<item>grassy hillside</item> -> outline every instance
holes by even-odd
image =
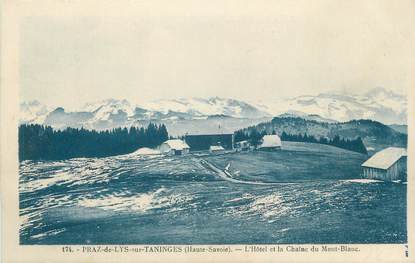
[[[379,122],[368,120],[356,120],[340,123],[328,123],[302,119],[297,117],[277,117],[268,122],[261,123],[255,126],[249,127],[243,130],[249,133],[251,129],[256,129],[261,132],[265,131],[269,133],[275,132],[280,135],[284,132],[291,134],[303,134],[312,135],[318,138],[321,137],[333,138],[336,134],[344,138],[353,139],[358,137],[362,138],[365,145],[370,153],[377,151],[390,146],[406,147],[407,141],[407,135],[399,132]]]
[[[215,156],[210,156],[205,158],[219,167],[224,168],[230,163],[230,169],[240,180],[275,182],[295,182],[307,180],[340,179],[351,179],[360,178],[361,165],[368,157],[365,155],[331,146],[311,143],[289,142],[283,142],[282,151],[268,152],[257,151],[242,153],[238,153]]]

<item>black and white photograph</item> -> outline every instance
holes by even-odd
[[[167,247],[176,251],[206,248],[211,252],[225,248],[230,253],[240,246],[245,252],[260,252],[262,245],[284,246],[284,251],[304,252],[302,245],[318,244],[322,252],[359,253],[359,245],[394,245],[402,249],[401,261],[407,257],[410,231],[408,217],[408,188],[414,174],[409,169],[411,132],[408,128],[411,111],[410,92],[414,84],[414,35],[411,27],[415,10],[415,2],[361,1],[319,1],[315,4],[295,1],[268,1],[234,9],[222,6],[223,10],[193,4],[186,8],[171,8],[174,12],[157,12],[158,4],[129,3],[140,11],[135,15],[116,12],[112,15],[87,15],[68,10],[69,15],[24,15],[19,17],[16,68],[18,87],[16,102],[18,111],[13,113],[15,138],[1,138],[15,142],[16,184],[6,183],[8,174],[2,173],[2,187],[14,187],[19,202],[14,204],[18,215],[18,245],[27,248],[65,246],[68,252],[77,247],[90,246],[91,250],[108,245],[145,246],[146,252]],[[76,5],[71,1],[62,1],[62,7]]]

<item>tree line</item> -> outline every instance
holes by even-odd
[[[332,138],[322,137],[317,138],[311,135],[307,135],[307,133],[301,134],[289,134],[283,131],[280,137],[282,141],[289,141],[304,142],[317,143],[329,145],[348,150],[365,154],[367,154],[366,148],[360,136],[354,139],[341,138],[339,135],[336,135]],[[235,142],[247,140],[255,147],[260,145],[263,137],[268,133],[264,130],[260,132],[256,129],[252,129],[248,132],[243,130],[239,130],[234,133]],[[272,131],[272,134],[276,135],[276,131]]]
[[[332,138],[321,137],[318,139],[311,135],[305,134],[307,133],[294,135],[283,132],[281,135],[281,140],[288,141],[307,142],[324,144],[334,146],[340,148],[346,149],[352,151],[367,154],[367,150],[360,136],[355,139],[342,138],[338,135],[336,135]]]
[[[67,128],[63,130],[56,130],[49,126],[45,126],[36,124],[28,124],[20,125],[18,130],[19,148],[19,160],[54,160],[83,157],[102,157],[130,153],[142,147],[156,147],[169,138],[167,129],[164,124],[159,125],[151,123],[146,127],[117,128],[110,130],[101,131],[73,128]]]

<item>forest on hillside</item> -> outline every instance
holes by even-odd
[[[367,154],[367,150],[361,138],[352,139],[342,138],[339,135],[335,135],[332,139],[324,137],[317,138],[312,135],[307,135],[307,133],[301,134],[289,134],[283,131],[280,137],[282,141],[309,142],[312,143],[317,143],[329,145],[348,150],[364,154]],[[261,143],[262,136],[268,135],[266,129],[260,132],[255,129],[251,129],[250,131],[239,130],[235,132],[235,142],[246,140],[250,142],[252,145],[257,146]],[[275,130],[270,133],[273,134],[277,134]]]
[[[328,141],[335,140],[334,144],[349,145],[346,140],[353,141],[360,137],[370,154],[390,146],[401,147],[407,147],[407,134],[403,134],[380,122],[365,119],[353,120],[345,122],[339,122],[331,123],[312,120],[308,120],[298,117],[274,117],[271,121],[259,123],[259,124],[242,129],[238,133],[250,134],[255,130],[261,134],[265,133],[268,134],[275,133],[281,136],[284,132],[289,135],[293,135],[293,138],[287,138],[287,140],[294,140],[306,141],[315,139],[324,143],[326,138]],[[313,138],[300,138],[305,135],[315,137]],[[343,138],[346,142],[341,141]]]
[[[167,128],[162,124],[159,125],[151,123],[146,127],[117,128],[110,130],[100,131],[72,128],[67,128],[63,130],[56,130],[49,126],[37,125],[39,124],[20,125],[18,133],[19,145],[19,160],[55,160],[84,157],[103,157],[130,153],[142,147],[156,147],[169,138]]]

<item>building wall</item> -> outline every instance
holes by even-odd
[[[388,169],[389,178],[391,178],[391,180],[399,180],[406,181],[407,179],[407,157],[405,156],[403,157],[402,157],[392,166]]]
[[[394,163],[389,169],[388,167],[386,179],[387,181],[391,181],[398,180],[399,178],[398,166],[398,162]]]
[[[170,156],[175,155],[177,155],[175,149],[172,149],[167,143],[163,143],[159,148],[160,152],[161,152]],[[187,148],[180,150],[180,154],[178,155],[184,155],[188,153],[189,153],[189,149]]]
[[[166,153],[170,151],[171,151],[171,150],[170,146],[166,143],[164,143],[160,145],[159,149],[162,153]]]
[[[221,145],[224,149],[229,150],[233,149],[234,138],[233,134],[215,134],[211,135],[186,135],[185,138],[186,143],[190,146],[190,150],[192,151],[209,150],[210,146],[213,145]]]
[[[387,172],[386,170],[376,168],[368,167],[363,167],[363,177],[366,178],[371,179],[386,180]]]
[[[407,156],[404,156],[399,160],[398,165],[399,165],[398,168],[400,176],[400,179],[403,181],[407,181]]]

